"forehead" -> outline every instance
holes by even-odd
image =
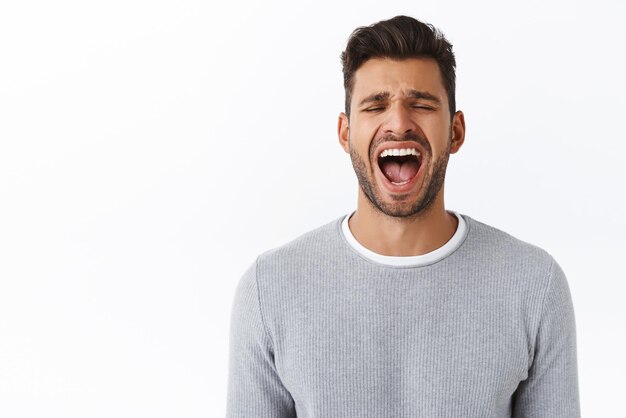
[[[410,90],[426,91],[438,97],[442,103],[448,103],[445,90],[437,61],[431,58],[414,58],[399,60],[395,60],[388,58],[373,58],[363,63],[355,73],[352,96],[354,103],[358,103],[359,99],[379,91],[387,91],[395,95],[399,95]]]

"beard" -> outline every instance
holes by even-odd
[[[385,136],[373,141],[370,147],[370,170],[362,158],[351,145],[349,149],[353,167],[361,189],[373,208],[388,216],[397,217],[408,217],[415,218],[426,213],[431,209],[436,197],[444,183],[446,171],[450,153],[452,134],[450,129],[448,144],[443,154],[435,160],[431,159],[432,173],[426,170],[422,185],[415,200],[411,201],[411,194],[391,195],[392,202],[388,202],[383,199],[374,179],[374,164],[378,164],[373,155],[373,152],[381,142],[413,140],[421,144],[428,154],[432,157],[432,152],[429,142],[413,133],[409,133],[399,138]]]

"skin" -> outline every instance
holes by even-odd
[[[349,226],[356,240],[365,247],[381,255],[396,256],[411,256],[425,254],[443,246],[454,234],[459,223],[454,215],[446,212],[444,202],[444,181],[449,155],[458,151],[464,142],[465,124],[463,112],[457,111],[451,118],[446,92],[437,62],[431,58],[416,58],[397,60],[385,58],[374,58],[367,61],[356,71],[350,107],[350,119],[343,111],[338,118],[338,134],[339,142],[344,151],[350,155],[359,183],[357,210],[349,221]],[[421,144],[423,149],[422,161],[425,165],[423,175],[409,192],[402,193],[393,192],[386,187],[381,179],[375,152],[383,144],[402,140],[412,140]],[[429,93],[433,99],[414,97],[412,91]],[[387,97],[379,97],[363,103],[366,98],[372,99],[377,93],[387,93]]]

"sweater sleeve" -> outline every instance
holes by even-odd
[[[580,412],[577,367],[576,328],[573,305],[566,277],[558,263],[553,258],[548,283],[543,300],[532,360],[527,379],[520,383],[514,394],[512,418],[580,418]]]
[[[296,416],[293,399],[279,378],[274,362],[272,342],[266,331],[261,312],[256,274],[256,261],[244,274],[239,281],[232,306],[231,313],[229,343],[229,362],[226,418],[284,418]]]

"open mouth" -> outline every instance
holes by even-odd
[[[378,165],[383,175],[394,185],[401,185],[409,183],[418,174],[422,159],[420,153],[414,148],[407,148],[405,149],[388,149],[383,151],[378,158]]]

